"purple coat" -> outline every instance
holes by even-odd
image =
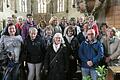
[[[23,26],[21,34],[24,41],[28,35],[29,29],[31,27],[36,27],[36,25],[34,21],[31,22],[33,23],[31,23],[27,21],[26,21]]]

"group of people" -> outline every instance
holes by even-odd
[[[94,16],[89,16],[88,19],[84,20],[84,19],[85,18],[81,17],[77,20],[77,22],[75,18],[71,18],[68,23],[67,18],[63,17],[59,22],[58,17],[54,16],[50,19],[49,24],[42,20],[40,22],[37,26],[33,20],[33,16],[31,14],[27,14],[26,17],[26,21],[23,22],[21,17],[18,18],[18,22],[14,24],[15,23],[9,22],[7,25],[3,30],[1,34],[2,35],[0,41],[0,52],[5,49],[5,50],[9,51],[12,55],[12,57],[15,61],[16,66],[17,66],[22,63],[23,67],[23,68],[27,65],[28,68],[27,73],[28,71],[27,80],[32,80],[36,79],[37,80],[41,80],[41,76],[40,73],[43,68],[47,76],[47,80],[72,80],[77,70],[77,65],[79,62],[82,75],[82,78],[89,76],[91,76],[92,80],[97,80],[98,76],[97,72],[96,71],[96,67],[98,67],[101,60],[103,58],[106,64],[104,65],[111,65],[113,60],[120,58],[120,40],[116,35],[116,30],[110,27],[108,27],[106,23],[103,23],[101,27],[99,28],[97,24],[94,20]]]

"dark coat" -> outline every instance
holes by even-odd
[[[35,40],[33,41],[32,42],[29,36],[28,37],[25,41],[25,52],[27,53],[25,53],[27,56],[27,62],[32,63],[38,63],[43,62],[45,53],[44,42],[40,36],[37,36]]]
[[[45,58],[45,64],[44,62],[45,68],[45,70],[48,70],[48,80],[66,80],[65,77],[65,71],[67,71],[68,61],[67,62],[68,57],[67,59],[68,56],[67,55],[66,46],[63,44],[61,44],[59,49],[56,53],[53,48],[53,44],[52,44],[48,47],[47,52]],[[54,60],[53,59],[55,56],[56,54],[57,56]],[[53,61],[52,63],[51,64],[52,59]]]
[[[79,43],[76,37],[73,38],[70,44],[66,38],[65,36],[64,39],[64,40],[67,47],[68,52],[67,53],[69,56],[69,71],[71,72],[75,72],[77,69],[77,63],[78,55]],[[73,60],[71,57],[72,55],[74,58]]]
[[[80,44],[84,41],[86,40],[86,39],[82,32],[80,32],[77,36],[77,38]]]
[[[34,21],[31,22],[33,23],[31,23],[27,21],[25,21],[24,25],[23,25],[21,33],[23,40],[25,40],[28,36],[29,28],[32,27],[36,27],[36,25]]]

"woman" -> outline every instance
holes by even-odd
[[[41,20],[37,26],[38,31],[38,35],[44,36],[44,31],[46,27],[47,24],[46,23],[44,20]]]
[[[63,40],[62,35],[61,33],[56,33],[53,37],[53,43],[48,47],[47,52],[45,58],[45,64],[44,62],[45,66],[45,72],[47,73],[48,71],[48,80],[66,80],[65,77],[65,72],[67,71],[68,61],[66,60],[68,60],[67,56],[68,58],[65,44],[63,44]]]
[[[67,29],[65,34],[66,34],[64,37],[65,43],[67,47],[68,51],[67,53],[69,56],[69,68],[67,78],[67,80],[72,80],[73,76],[74,76],[76,71],[77,71],[77,59],[78,51],[79,43],[76,37],[74,37],[74,34],[75,32],[72,26],[69,26],[68,29]]]
[[[17,69],[19,65],[19,61],[21,48],[21,44],[23,41],[21,36],[17,34],[17,31],[15,25],[12,23],[8,24],[8,26],[6,28],[6,30],[3,34],[3,35],[0,40],[0,52],[3,50],[5,50],[11,53],[11,57],[10,55],[9,58],[13,59],[14,63],[15,63],[13,72],[11,72],[11,74],[12,80],[16,80]]]
[[[29,72],[28,76],[28,80],[33,80],[34,78],[34,76],[36,76],[36,80],[40,80],[40,71],[42,63],[44,59],[44,44],[43,46],[44,43],[41,37],[37,35],[37,31],[38,32],[36,28],[35,27],[31,27],[29,30],[29,35],[25,41],[25,52],[27,55],[27,61]]]
[[[23,25],[23,18],[22,17],[18,17],[17,19],[17,23],[14,25],[16,26],[18,30],[20,35],[21,35],[21,33]]]
[[[82,32],[81,32],[77,35],[77,39],[78,39],[80,44],[84,41],[86,40],[86,35],[88,28],[88,23],[84,23],[83,27],[82,30],[83,28]]]
[[[55,16],[51,17],[51,19],[49,21],[49,26],[51,26],[53,28],[54,34],[57,33],[62,33],[63,32],[60,26],[59,25],[58,18]]]
[[[44,34],[45,40],[45,42],[46,50],[47,48],[52,42],[53,35],[53,31],[51,27],[47,26],[45,29],[45,36]]]

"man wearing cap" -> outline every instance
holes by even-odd
[[[24,24],[22,30],[22,34],[21,32],[23,40],[25,40],[28,35],[28,31],[30,27],[35,27],[36,25],[34,21],[33,22],[33,18],[32,14],[27,14],[26,16],[27,18]]]

